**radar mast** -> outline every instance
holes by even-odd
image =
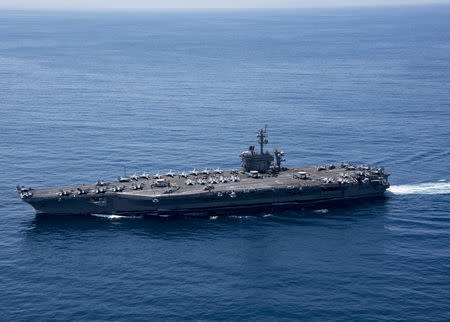
[[[268,144],[267,135],[267,124],[264,128],[257,131],[257,142],[260,147],[260,153],[255,153],[255,146],[251,145],[248,151],[245,151],[240,154],[242,161],[242,166],[246,172],[257,171],[261,173],[267,173],[270,169],[273,163],[274,157],[269,151],[264,152],[264,145]]]
[[[260,153],[261,155],[265,153],[264,152],[263,149],[265,144],[268,144],[268,140],[266,139],[267,135],[267,124],[266,124],[264,129],[261,129],[257,131],[257,136],[258,140],[257,142],[260,146]]]

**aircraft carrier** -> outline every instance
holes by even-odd
[[[23,186],[17,186],[20,198],[32,206],[39,213],[60,215],[69,214],[161,215],[171,213],[194,214],[213,211],[238,209],[243,208],[302,204],[363,198],[382,196],[389,186],[388,179],[389,174],[382,167],[374,168],[368,165],[354,165],[348,162],[337,165],[332,164],[319,166],[283,168],[284,152],[276,149],[272,152],[264,150],[267,141],[267,128],[257,131],[258,152],[252,144],[247,151],[241,152],[242,169],[235,169],[228,171],[204,169],[200,171],[194,170],[188,172],[157,174],[152,175],[145,173],[129,176],[123,175],[113,182],[98,181],[89,185],[42,189],[34,189]]]

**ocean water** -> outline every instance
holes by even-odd
[[[0,231],[0,315],[2,320],[216,320],[450,320],[450,6],[425,6],[413,7],[352,9],[172,12],[44,12],[0,11]],[[14,189],[17,184],[46,187],[114,179],[126,166],[129,173],[220,167],[227,169],[239,167],[238,153],[255,143],[255,130],[268,124],[270,146],[285,150],[288,166],[322,164],[345,161],[386,166],[392,186],[385,199],[306,208],[273,210],[256,214],[242,212],[229,217],[127,218],[116,216],[54,217],[36,216],[32,208],[20,201]]]

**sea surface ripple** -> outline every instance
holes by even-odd
[[[0,163],[3,169],[0,184],[0,313],[2,320],[294,320],[449,320],[450,296],[450,126],[450,6],[287,11],[123,12],[52,12],[0,11]],[[35,216],[32,208],[19,200],[14,188],[18,184],[47,187],[115,179],[126,166],[129,173],[220,167],[226,169],[239,167],[238,153],[254,142],[256,129],[268,124],[270,146],[285,150],[288,166],[325,164],[344,161],[386,166],[392,186],[384,199],[329,206],[270,211],[257,214],[242,212],[225,218],[213,214],[200,218],[162,218],[106,216],[64,217]]]

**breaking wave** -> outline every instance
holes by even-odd
[[[123,219],[138,218],[142,218],[142,216],[133,216],[113,215],[95,214],[90,214],[93,216],[108,219],[112,220]]]
[[[444,181],[426,183],[406,185],[395,185],[391,186],[388,190],[394,194],[400,195],[415,194],[425,194],[429,195],[436,194],[450,194],[450,182]]]

